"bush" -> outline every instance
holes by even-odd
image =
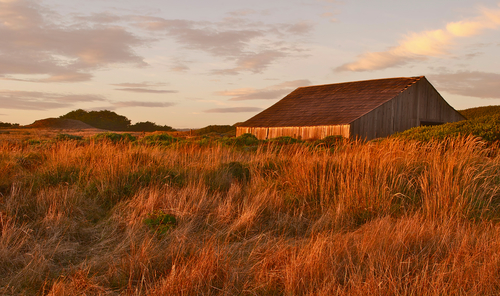
[[[107,132],[105,133],[100,133],[94,136],[93,139],[97,141],[109,141],[113,143],[129,142],[133,142],[137,139],[136,138],[130,134],[126,133],[122,134],[112,133]]]
[[[160,234],[164,234],[166,233],[177,225],[177,221],[174,215],[165,213],[162,210],[155,212],[147,215],[149,216],[144,220],[144,224],[146,224],[151,230],[159,233]]]
[[[280,145],[289,144],[301,143],[301,141],[292,137],[286,136],[282,136],[284,137],[278,137],[270,139],[269,142],[280,144]]]
[[[164,131],[176,131],[171,127],[166,125],[162,126],[156,124],[152,122],[147,121],[145,122],[138,122],[128,128],[129,131],[140,131],[145,132]]]
[[[227,144],[232,144],[238,146],[254,146],[259,144],[259,139],[258,141],[257,137],[252,134],[248,133],[246,133],[238,137],[230,139],[228,139]]]
[[[96,128],[117,131],[125,131],[129,128],[130,124],[130,120],[126,117],[118,114],[112,111],[107,110],[97,111],[86,111],[82,109],[77,109],[79,110],[72,111],[60,117],[61,118],[72,119],[81,121],[90,125]]]
[[[84,138],[81,136],[66,134],[59,134],[54,138],[59,141],[77,140],[81,140]]]
[[[143,137],[142,142],[148,145],[169,145],[173,143],[178,141],[178,139],[170,135],[166,134],[152,134],[154,135],[150,135]]]

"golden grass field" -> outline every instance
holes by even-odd
[[[51,141],[55,132],[19,130],[0,134],[0,295],[29,295],[499,295],[500,291],[500,159],[497,145],[487,145],[475,138],[423,143],[393,139],[371,142],[346,141],[331,149],[300,144],[286,145],[263,144],[253,150],[215,144],[180,143],[165,147],[128,143]]]

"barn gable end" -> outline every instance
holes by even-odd
[[[387,136],[423,124],[434,124],[457,121],[466,119],[448,104],[424,76],[419,77],[383,79],[304,87],[297,89],[272,106],[251,118],[237,127],[237,136],[247,133],[253,134],[260,139],[266,139],[284,136],[306,139],[317,139],[332,135],[341,135],[345,137],[358,137],[368,139]]]

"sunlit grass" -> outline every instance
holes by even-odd
[[[2,139],[0,146],[0,220],[2,232],[0,249],[0,294],[90,295],[94,294],[157,295],[414,295],[499,294],[500,256],[500,158],[496,147],[471,138],[421,143],[394,139],[365,143],[353,141],[338,142],[333,148],[300,144],[267,143],[249,150],[213,142],[206,145],[173,142],[167,146],[126,142],[53,140],[55,135],[30,139],[51,140],[50,145],[26,144],[25,135],[19,135],[24,141]]]

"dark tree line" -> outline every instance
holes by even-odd
[[[97,128],[115,131],[174,131],[172,127],[166,125],[162,126],[148,121],[131,124],[131,121],[126,117],[111,111],[106,110],[98,111],[86,111],[79,108],[78,110],[72,111],[60,117],[61,118],[78,120]]]
[[[0,122],[0,128],[18,128],[20,125],[17,123],[12,123]]]

